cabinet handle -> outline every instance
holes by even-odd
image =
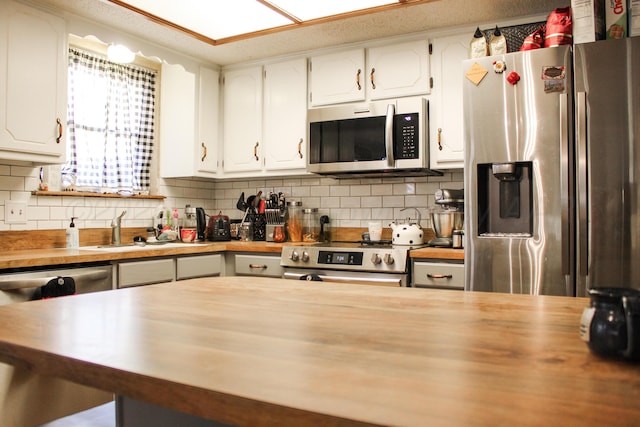
[[[441,144],[441,137],[442,129],[440,128],[438,128],[437,140],[438,144],[438,148],[441,152],[443,148]]]
[[[201,147],[203,148],[203,153],[201,159],[202,162],[204,162],[204,161],[207,156],[207,148],[205,144],[203,143],[201,143]]]
[[[453,277],[453,275],[449,274],[448,275],[432,274],[427,274],[427,277],[431,279],[452,279]]]
[[[57,118],[56,122],[58,126],[58,136],[56,139],[56,143],[58,143],[59,144],[61,139],[63,135],[63,129],[62,124],[60,118]]]
[[[257,150],[259,146],[259,142],[256,142],[255,146],[254,147],[254,152],[253,154],[256,161],[259,161],[259,157],[257,153]]]
[[[375,68],[372,68],[370,74],[370,80],[372,88],[373,89],[375,90],[376,88],[375,81],[374,83],[374,78]]]
[[[362,71],[361,69],[358,69],[356,77],[356,81],[358,89],[359,90],[361,90],[362,86],[361,88],[360,78]]]
[[[267,265],[254,264],[250,264],[249,267],[251,269],[267,269]]]
[[[303,157],[303,155],[301,149],[303,141],[303,140],[301,137],[298,143],[298,154],[301,160]]]

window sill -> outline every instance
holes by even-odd
[[[46,196],[69,197],[87,197],[110,198],[135,199],[165,199],[167,196],[159,195],[141,195],[123,196],[118,194],[106,193],[94,193],[90,192],[70,191],[32,191],[31,194],[38,196]]]

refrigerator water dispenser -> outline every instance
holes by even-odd
[[[512,162],[510,163],[498,163],[478,164],[477,192],[478,196],[478,235],[483,236],[493,237],[504,236],[530,237],[533,233],[532,172],[532,162]]]

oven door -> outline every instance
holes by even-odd
[[[343,283],[395,287],[404,287],[408,286],[408,275],[403,273],[381,273],[359,272],[347,271],[325,270],[286,268],[283,274],[283,279],[302,280],[316,280],[335,283]]]

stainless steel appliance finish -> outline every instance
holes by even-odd
[[[307,171],[341,178],[356,177],[391,176],[413,176],[442,175],[441,172],[428,169],[429,165],[427,100],[421,97],[411,97],[394,100],[377,101],[365,104],[354,104],[308,110],[309,129]]]
[[[465,180],[466,290],[585,296],[589,287],[637,287],[640,280],[639,210],[640,188],[635,184],[640,180],[638,140],[640,133],[638,102],[640,98],[640,39],[632,38],[575,45],[574,55],[569,45],[465,61],[463,68],[467,72],[476,63],[489,71],[478,85],[464,79],[465,150]],[[493,63],[502,59],[506,66],[505,74],[516,72],[521,78],[514,86],[502,74],[494,73]]]
[[[587,296],[587,290],[598,287],[625,287],[640,288],[640,185],[640,66],[640,38],[634,37],[625,39],[579,45],[575,46],[576,148],[576,162],[579,167],[576,174],[576,271],[578,296]]]
[[[283,275],[284,279],[318,278],[324,281],[342,282],[392,286],[409,286],[409,258],[408,253],[412,246],[392,246],[388,244],[332,243],[334,244],[305,246],[285,245],[282,250],[281,265],[285,270]]]
[[[47,377],[34,374],[25,369],[20,369],[0,362],[0,426],[35,426],[74,413],[103,404],[113,399],[113,395],[104,391],[95,389],[52,377]],[[77,293],[85,293],[103,291],[112,289],[112,265],[103,265],[91,267],[65,268],[27,272],[0,274],[0,305],[15,303],[23,303],[32,299],[37,290],[51,280],[60,276],[74,278]],[[47,325],[54,332],[56,324]]]

